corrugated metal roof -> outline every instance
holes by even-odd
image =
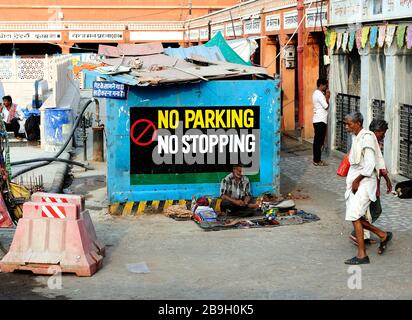
[[[206,81],[214,79],[222,79],[232,77],[240,77],[250,75],[269,77],[265,68],[226,62],[222,53],[218,47],[214,47],[194,46],[196,47],[174,49],[169,48],[164,51],[169,54],[156,54],[129,56],[122,56],[118,58],[114,58],[104,59],[102,62],[108,65],[93,71],[84,71],[87,73],[109,80],[131,85],[145,86],[152,85]],[[159,45],[155,45],[145,48],[147,45],[131,46],[122,47],[128,54],[132,53],[147,52],[153,53],[159,50]],[[103,46],[100,48],[112,57],[118,53],[119,48],[113,47]]]
[[[96,71],[88,70],[82,70],[83,73],[97,77],[99,77],[107,80],[114,81],[125,84],[129,85],[134,86],[138,85],[139,83],[134,77],[128,74],[118,75],[105,75],[100,73]]]
[[[186,48],[168,48],[164,51],[166,55],[184,60],[184,59],[188,58],[194,54],[205,58],[212,61],[222,61],[222,62],[226,61],[220,49],[216,46],[209,47],[201,46],[193,46]]]
[[[138,58],[143,64],[141,69],[151,69],[149,68],[155,65],[162,66],[171,66],[186,67],[190,67],[194,65],[178,58],[168,56],[164,54],[156,54],[152,55],[133,57],[128,57],[118,58],[105,59],[101,61],[109,65],[115,66],[119,65],[128,67],[130,62]]]
[[[108,80],[116,81],[130,85],[136,85],[141,86],[177,83],[192,82],[201,80],[206,81],[214,79],[223,79],[231,77],[235,77],[251,75],[266,75],[265,69],[256,67],[245,66],[220,62],[219,64],[206,66],[199,66],[180,68],[171,66],[157,71],[141,70],[134,70],[129,73],[116,75],[102,74],[93,70],[93,74]]]

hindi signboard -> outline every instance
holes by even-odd
[[[116,99],[126,99],[127,95],[127,88],[125,84],[117,83],[118,82],[102,81],[94,81],[93,84],[93,97],[99,98]]]
[[[397,19],[410,18],[412,15],[412,0],[371,0],[367,1],[361,0],[330,0],[330,25],[350,24],[366,22],[381,21],[393,19]]]
[[[76,41],[119,41],[124,39],[123,34],[123,32],[97,32],[89,31],[91,32],[85,31],[87,32],[79,31],[72,31],[74,32],[69,32],[69,40]]]
[[[62,33],[60,32],[0,32],[0,42],[17,41],[61,41],[62,39]]]

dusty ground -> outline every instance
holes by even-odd
[[[285,226],[266,229],[228,230],[207,233],[190,221],[178,222],[160,215],[147,215],[140,217],[111,217],[105,213],[105,190],[101,181],[104,177],[104,167],[84,173],[75,173],[75,180],[70,188],[80,193],[87,191],[87,205],[91,211],[98,237],[108,246],[103,269],[90,278],[81,278],[71,275],[63,275],[61,290],[50,290],[47,286],[48,277],[40,277],[27,274],[0,274],[0,299],[37,299],[41,298],[78,299],[296,299],[412,299],[411,243],[412,235],[410,231],[396,231],[393,243],[382,257],[376,254],[376,246],[370,247],[369,254],[372,263],[361,268],[361,290],[348,289],[349,272],[343,261],[355,255],[355,247],[348,242],[348,235],[352,227],[343,220],[343,208],[339,193],[316,182],[298,181],[282,173],[281,180],[281,190],[285,195],[289,192],[308,195],[308,199],[295,200],[298,208],[318,215],[322,221],[295,226]],[[282,154],[283,163],[310,153],[308,146],[301,146],[287,140],[288,146]],[[136,274],[128,271],[125,264],[145,262],[150,270],[148,274]],[[10,243],[12,235],[11,231],[0,231],[0,241],[6,246]]]

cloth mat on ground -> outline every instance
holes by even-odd
[[[277,216],[275,219],[271,220],[264,216],[245,218],[235,218],[219,217],[215,222],[207,221],[195,222],[200,228],[206,231],[217,231],[229,229],[240,229],[263,228],[269,228],[278,226],[295,225],[316,221],[318,221],[321,219],[316,215],[311,213],[307,213],[302,210],[300,210],[294,215]]]

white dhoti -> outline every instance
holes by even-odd
[[[347,193],[346,204],[346,215],[345,219],[348,221],[355,221],[363,217],[365,219],[371,223],[372,219],[369,208],[371,202],[368,189],[370,186],[366,188],[363,186],[358,188],[358,191],[354,195],[350,189]],[[364,228],[364,239],[370,239],[370,232]]]
[[[354,194],[350,192],[346,200],[346,221],[354,221],[358,220],[366,215],[371,202],[368,190],[365,188],[359,187],[358,191]]]

